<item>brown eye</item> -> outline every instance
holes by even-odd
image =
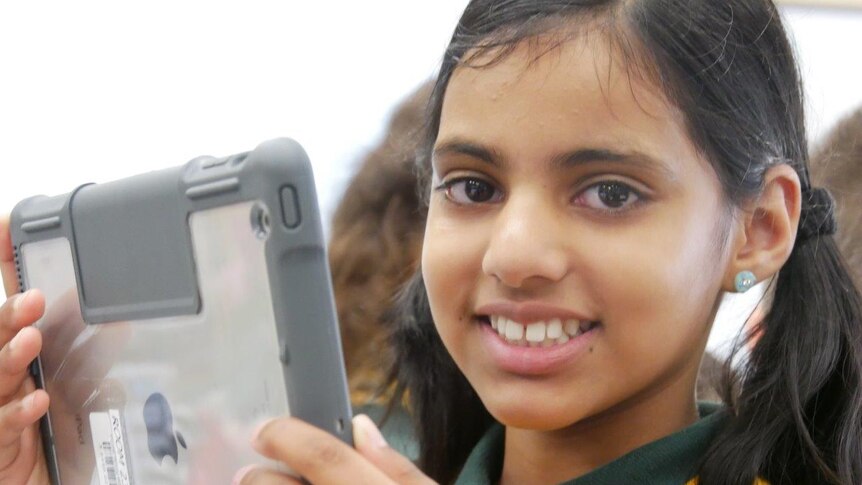
[[[641,194],[629,185],[618,181],[602,181],[589,187],[576,197],[575,203],[597,210],[605,212],[617,212],[625,210],[642,199]]]
[[[501,192],[491,183],[482,179],[476,178],[461,178],[447,182],[443,185],[447,198],[456,203],[464,205],[494,202],[498,201],[501,197]]]
[[[464,192],[467,198],[474,202],[487,202],[494,196],[494,188],[488,184],[482,181],[474,179],[464,181]]]
[[[602,182],[597,187],[597,194],[602,203],[611,208],[619,208],[625,205],[633,194],[630,188],[619,183],[606,183]]]

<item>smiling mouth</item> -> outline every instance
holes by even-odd
[[[600,326],[601,322],[571,319],[553,319],[525,324],[497,315],[487,315],[478,317],[481,322],[492,327],[502,339],[510,345],[536,347],[548,347],[565,344],[571,340],[594,330]]]

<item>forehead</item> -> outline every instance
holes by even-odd
[[[438,141],[449,137],[466,138],[498,148],[522,144],[525,149],[542,148],[548,151],[570,149],[573,145],[608,146],[664,156],[690,156],[696,152],[688,139],[682,115],[655,85],[645,80],[636,67],[629,65],[604,35],[581,35],[546,48],[540,44],[523,42],[498,62],[483,66],[481,57],[456,69],[447,87],[443,103]]]

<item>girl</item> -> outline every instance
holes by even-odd
[[[262,454],[285,462],[313,483],[426,483],[431,481],[472,483],[673,484],[862,483],[862,322],[859,297],[834,248],[831,197],[809,184],[801,91],[795,63],[776,9],[770,0],[474,0],[468,5],[447,50],[432,99],[422,167],[427,177],[428,212],[420,273],[403,296],[405,312],[395,336],[397,378],[417,419],[421,450],[419,469],[388,447],[365,416],[356,417],[354,451],[323,432],[290,418],[271,421],[259,431],[253,443]],[[21,385],[24,361],[35,356],[39,335],[27,326],[42,310],[37,292],[11,298],[3,308],[3,339],[19,334],[3,351],[4,394],[0,463],[5,477],[37,478],[40,468],[33,423],[46,409],[48,396]],[[695,404],[695,376],[722,293],[743,290],[774,276],[774,306],[757,330],[760,339],[746,360],[739,393],[722,409]],[[238,484],[300,483],[274,471],[254,467],[237,473]]]

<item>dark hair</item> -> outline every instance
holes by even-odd
[[[763,187],[764,174],[771,165],[790,164],[800,176],[804,198],[810,189],[801,83],[794,56],[775,5],[768,0],[473,0],[466,8],[447,49],[429,106],[428,128],[422,167],[426,182],[430,172],[429,155],[438,132],[444,94],[454,70],[465,63],[479,67],[495,64],[523,42],[544,34],[563,43],[572,30],[581,26],[605,33],[631,73],[657,85],[684,115],[689,137],[719,175],[729,210],[757,196]],[[862,303],[830,236],[798,242],[775,280],[774,307],[754,332],[760,336],[740,374],[739,394],[728,400],[729,419],[699,467],[700,484],[751,484],[757,475],[774,483],[862,483]],[[418,275],[403,296],[403,311],[395,337],[397,355],[395,374],[416,416],[421,449],[420,467],[440,482],[452,482],[471,449],[493,420],[444,348],[432,323],[421,279]]]

